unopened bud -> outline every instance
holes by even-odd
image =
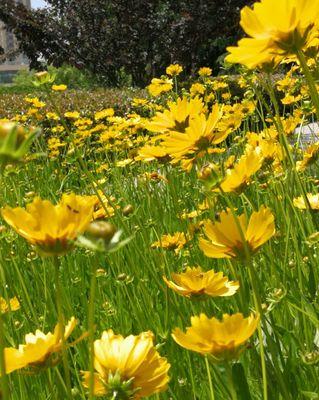
[[[124,216],[127,216],[133,213],[134,211],[134,207],[130,204],[128,205],[127,205],[123,208],[122,212]]]
[[[116,232],[117,231],[116,227],[112,224],[108,222],[104,221],[94,221],[89,224],[89,225],[86,231],[87,234],[92,237],[98,239],[103,239],[108,242],[110,241]]]

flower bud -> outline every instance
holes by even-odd
[[[122,212],[124,216],[127,216],[133,213],[134,211],[134,207],[130,204],[126,205],[123,209]]]
[[[102,239],[108,242],[110,241],[116,232],[117,231],[116,227],[112,224],[106,221],[94,221],[89,224],[89,225],[86,231],[86,234],[91,237],[97,239]]]

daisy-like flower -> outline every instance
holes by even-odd
[[[208,67],[201,67],[198,71],[198,75],[202,77],[207,77],[212,75],[212,69]]]
[[[4,349],[4,353],[6,372],[8,374],[16,370],[29,367],[33,369],[36,373],[38,369],[56,365],[60,360],[60,354],[63,342],[61,324],[56,324],[53,334],[50,332],[46,334],[39,330],[34,333],[36,334],[30,333],[25,336],[25,344],[21,344],[18,348],[10,347]],[[72,317],[65,327],[64,332],[64,341],[66,341],[74,329],[77,323],[76,319]],[[83,338],[81,336],[77,341]]]
[[[151,120],[151,121],[145,124],[145,128],[153,132],[164,133],[172,131],[177,132],[184,133],[190,122],[194,117],[200,115],[204,110],[204,104],[201,99],[197,98],[197,97],[189,100],[185,97],[181,98],[178,98],[176,102],[169,101],[167,104],[168,108],[162,112],[157,112],[155,116]]]
[[[103,331],[101,339],[94,342],[94,366],[96,371],[94,374],[94,396],[111,396],[116,392],[124,398],[135,400],[150,396],[153,394],[165,391],[169,380],[168,373],[170,366],[165,358],[161,357],[154,345],[153,341],[154,335],[150,332],[144,332],[136,336],[131,335],[126,337],[114,334],[113,330]],[[84,371],[83,374],[84,379],[83,383],[84,387],[89,388],[90,382],[90,371]]]
[[[228,278],[223,275],[223,272],[216,272],[212,270],[205,272],[199,267],[195,267],[193,268],[187,267],[186,271],[178,274],[174,273],[172,275],[172,280],[168,280],[165,276],[163,278],[167,286],[179,294],[186,297],[193,297],[205,295],[213,297],[221,296],[222,297],[231,296],[235,294],[239,287],[239,282],[229,281]]]
[[[318,211],[319,209],[319,194],[317,194],[307,193],[307,199],[309,203],[310,209]],[[293,201],[293,205],[298,208],[304,210],[308,208],[308,204],[307,206],[303,196],[299,196],[301,197],[294,198]]]
[[[215,189],[215,191],[230,192],[242,192],[245,188],[251,181],[253,175],[260,169],[262,165],[263,159],[261,152],[256,149],[249,149],[245,153],[234,166],[233,168],[227,169],[226,174],[224,180],[220,183],[219,188]]]
[[[275,233],[275,228],[274,217],[269,208],[262,206],[259,211],[253,212],[248,222],[246,215],[242,214],[235,217],[230,210],[221,212],[220,217],[220,222],[214,222],[210,220],[205,221],[204,226],[204,232],[208,240],[200,238],[199,245],[201,249],[207,257],[216,258],[226,258],[245,257],[246,253],[245,247],[252,254],[263,244],[269,240]]]
[[[174,77],[175,76],[179,75],[183,70],[183,67],[181,65],[177,64],[170,64],[166,69],[166,74]]]
[[[154,242],[151,246],[153,248],[162,248],[168,250],[174,250],[176,254],[177,253],[184,247],[187,242],[185,235],[183,232],[177,232],[172,235],[171,234],[163,235],[159,241]]]
[[[194,155],[200,156],[211,150],[213,153],[215,149],[209,149],[210,146],[219,144],[228,136],[228,132],[223,132],[216,129],[216,127],[221,115],[218,105],[215,105],[212,111],[209,115],[207,119],[204,114],[197,115],[189,122],[189,126],[184,133],[176,132],[172,132],[166,136],[164,138],[162,145],[173,160],[173,162],[177,162],[186,157],[187,158]],[[222,152],[224,149],[218,149],[217,152]]]
[[[254,333],[257,328],[259,321],[259,315],[252,314],[246,318],[240,312],[232,315],[224,314],[221,321],[213,317],[209,318],[204,314],[191,317],[191,327],[186,327],[186,334],[177,328],[173,331],[172,336],[176,343],[189,350],[197,352],[203,355],[209,355],[213,361],[220,362],[237,358],[244,348],[245,344]]]
[[[2,215],[6,222],[15,229],[17,233],[23,237],[30,243],[36,246],[41,253],[45,255],[62,255],[69,251],[72,247],[72,242],[79,234],[83,233],[92,219],[94,205],[96,201],[92,196],[81,196],[73,194],[63,194],[61,201],[56,206],[47,200],[43,200],[38,197],[34,198],[33,203],[27,204],[26,209],[20,207],[14,208],[7,206],[2,209]]]
[[[319,155],[319,142],[316,142],[308,147],[304,152],[303,158],[301,161],[297,161],[296,166],[296,170],[300,172],[304,171],[306,168],[317,160]]]
[[[150,85],[147,88],[149,92],[152,96],[156,97],[162,94],[163,93],[170,91],[173,87],[173,83],[172,79],[165,79],[153,78]]]
[[[310,47],[319,46],[318,38],[319,0],[262,0],[253,4],[253,9],[247,6],[242,9],[240,23],[244,31],[251,37],[240,40],[237,47],[230,47],[227,49],[230,53],[226,58],[227,61],[233,63],[240,63],[250,68],[254,68],[265,64],[272,63],[277,64],[285,58],[293,56],[299,51],[304,51]]]
[[[165,162],[169,160],[170,159],[168,154],[166,150],[162,146],[158,146],[146,145],[141,148],[140,148],[138,152],[138,156],[134,159],[136,160],[140,160],[146,162],[157,160],[160,162]]]

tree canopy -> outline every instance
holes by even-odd
[[[191,0],[187,1],[181,0],[170,1],[162,0],[47,0],[48,8],[39,10],[28,10],[21,4],[16,4],[14,0],[2,0],[0,7],[0,18],[16,36],[20,44],[20,49],[29,57],[32,68],[40,68],[41,60],[58,67],[66,62],[79,68],[84,68],[99,76],[106,81],[115,81],[117,73],[121,68],[130,73],[135,83],[143,84],[152,76],[161,74],[166,66],[173,62],[180,62],[189,73],[199,66],[214,66],[215,61],[225,50],[226,45],[235,41],[239,33],[238,25],[240,8],[247,4],[247,0]]]

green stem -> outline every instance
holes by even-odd
[[[88,326],[89,338],[90,360],[89,369],[90,373],[89,386],[89,400],[92,400],[94,397],[94,336],[95,332],[94,323],[95,303],[96,281],[97,262],[94,262],[92,270],[91,282],[90,287],[89,305],[88,314]]]
[[[234,384],[233,378],[232,369],[231,365],[227,362],[225,364],[225,368],[229,385],[230,395],[231,393],[231,399],[233,400],[237,400],[237,395]]]
[[[62,294],[60,280],[59,271],[60,267],[58,256],[53,257],[54,267],[55,283],[56,299],[56,303],[58,314],[58,321],[61,331],[61,348],[64,371],[66,386],[66,391],[68,399],[72,399],[71,385],[71,381],[70,374],[67,357],[67,353],[65,341],[65,321],[62,304]]]
[[[260,347],[260,355],[262,372],[263,384],[263,396],[264,400],[268,400],[267,379],[267,375],[265,357],[265,353],[263,339],[261,324],[262,317],[263,313],[260,297],[257,285],[257,277],[253,266],[250,257],[248,261],[249,275],[253,292],[253,296],[256,309],[260,316],[260,321],[257,328]]]
[[[300,49],[296,53],[297,57],[299,61],[304,74],[308,85],[310,90],[310,95],[313,103],[316,110],[317,119],[319,120],[319,95],[318,90],[317,90],[315,81],[309,68],[307,64],[307,61],[304,54]]]
[[[205,356],[205,362],[207,374],[209,384],[210,392],[210,400],[215,400],[213,385],[212,380],[208,358],[209,357]]]
[[[7,375],[6,376],[5,356],[4,352],[5,346],[5,337],[4,333],[3,316],[1,312],[0,313],[0,366],[1,382],[1,386],[2,396],[3,400],[8,400],[11,398],[9,389]]]

